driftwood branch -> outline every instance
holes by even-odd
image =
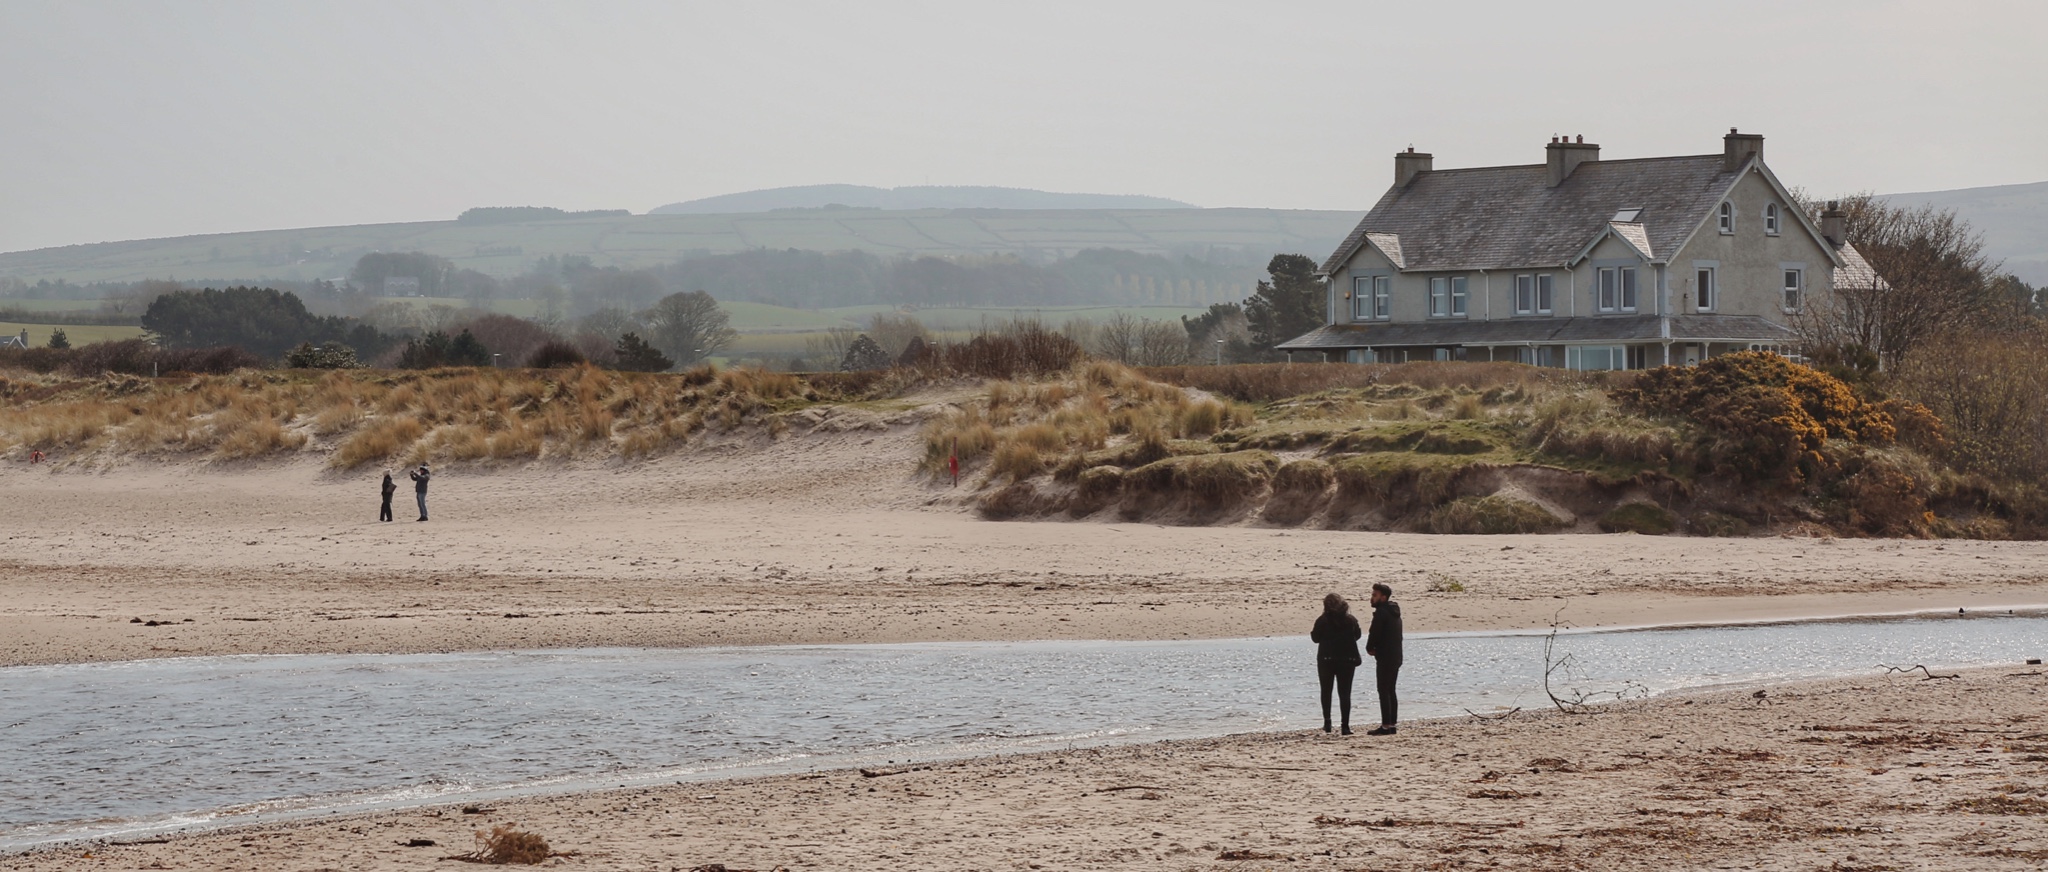
[[[1934,674],[1926,666],[1918,664],[1908,667],[1884,666],[1887,675],[1892,674],[1908,674],[1916,670],[1920,671],[1924,676],[1921,680],[1951,680],[1960,678],[1960,674]]]
[[[1560,630],[1571,626],[1560,618],[1565,607],[1561,606],[1554,614],[1550,632],[1545,641],[1543,686],[1547,697],[1559,711],[1569,714],[1590,714],[1594,712],[1594,704],[1603,701],[1613,702],[1649,696],[1647,688],[1637,682],[1626,682],[1618,689],[1587,691],[1572,689],[1562,693],[1553,686],[1553,677],[1568,679],[1575,661],[1571,653],[1557,654],[1555,646]]]
[[[1504,720],[1520,712],[1522,708],[1518,706],[1508,711],[1489,715],[1485,715],[1475,712],[1469,709],[1463,709],[1467,714],[1476,719],[1483,721],[1495,721]]]

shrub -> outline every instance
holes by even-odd
[[[1126,474],[1123,480],[1126,493],[1185,499],[1192,508],[1209,511],[1228,509],[1242,505],[1270,482],[1279,465],[1277,457],[1266,451],[1241,451],[1222,454],[1171,457],[1142,466]]]
[[[1612,392],[1623,407],[1640,413],[1690,419],[1707,431],[1702,457],[1713,469],[1752,482],[1791,484],[1806,480],[1828,465],[1822,450],[1830,438],[1888,442],[1895,430],[1888,413],[1861,402],[1841,380],[1767,352],[1741,352],[1713,358],[1695,367],[1661,367],[1642,373],[1632,385]]]
[[[614,346],[615,365],[618,370],[631,372],[664,372],[674,367],[675,362],[634,333],[628,332],[620,336]]]
[[[1112,503],[1121,495],[1125,473],[1123,469],[1113,466],[1096,466],[1078,473],[1076,493],[1069,506],[1069,512],[1076,517],[1086,516]]]
[[[302,343],[287,353],[285,360],[287,367],[305,369],[351,369],[363,367],[354,349],[340,342],[327,342],[316,346],[310,343]]]
[[[1716,511],[1705,511],[1691,521],[1691,528],[1696,534],[1713,537],[1747,537],[1751,531],[1751,525],[1745,520],[1736,516]]]
[[[1628,503],[1606,513],[1596,522],[1603,532],[1614,533],[1627,532],[1648,535],[1666,535],[1676,528],[1676,518],[1672,513],[1658,505],[1647,503]]]
[[[569,368],[585,365],[588,361],[586,355],[574,345],[560,340],[549,340],[538,346],[525,362],[526,367],[540,369]]]
[[[1445,534],[1507,534],[1547,532],[1563,527],[1566,523],[1536,504],[1523,500],[1497,495],[1460,498],[1430,511],[1417,526],[1422,532]]]

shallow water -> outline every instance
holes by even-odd
[[[1111,743],[1319,726],[1312,647],[1304,638],[1141,642],[1051,642],[669,649],[618,649],[431,655],[323,655],[208,657],[0,669],[0,848],[348,810],[627,784],[692,780]],[[1556,648],[1573,659],[1571,688],[1611,691],[1632,683],[1652,694],[1712,685],[1763,683],[1871,672],[1881,666],[2012,663],[2048,652],[2048,617],[2032,614],[1775,624],[1566,634]],[[1410,637],[1402,682],[1404,720],[1547,704],[1541,686],[1545,638],[1529,634],[1418,634]],[[1356,721],[1369,727],[1378,717],[1368,668],[1359,678]]]

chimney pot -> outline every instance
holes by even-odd
[[[1579,134],[1576,138],[1576,143],[1583,144],[1584,140],[1583,138],[1583,134]]]

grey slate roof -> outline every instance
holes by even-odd
[[[1584,162],[1558,187],[1550,188],[1545,164],[1438,170],[1418,173],[1406,187],[1390,188],[1322,267],[1324,275],[1340,269],[1364,243],[1368,233],[1392,233],[1399,238],[1404,270],[1506,269],[1562,265],[1572,258],[1623,209],[1640,208],[1641,240],[1659,255],[1674,252],[1720,201],[1741,173],[1725,171],[1724,155],[1718,154]]]
[[[1327,325],[1276,346],[1281,350],[1339,349],[1374,347],[1661,342],[1658,315],[1529,318],[1483,321],[1382,322],[1367,324]],[[1793,339],[1792,330],[1762,317],[1707,314],[1683,314],[1670,316],[1672,341],[1784,342]]]

